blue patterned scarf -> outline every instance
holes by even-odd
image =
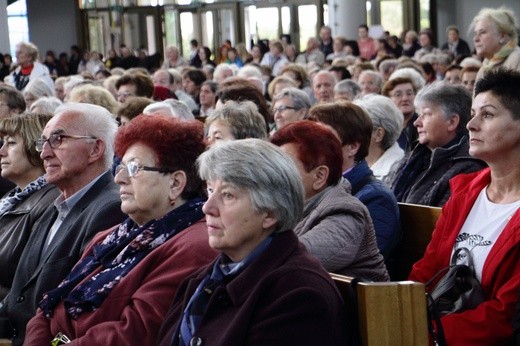
[[[203,217],[202,207],[204,203],[204,198],[195,198],[170,212],[160,219],[151,221],[140,227],[130,219],[122,223],[103,240],[103,242],[94,246],[91,254],[83,258],[57,288],[46,293],[39,305],[46,317],[51,318],[55,308],[60,301],[64,299],[64,303],[67,313],[72,319],[76,319],[84,312],[93,311],[100,306],[105,298],[109,295],[111,291],[133,268],[153,250],[171,238]],[[101,271],[78,286],[80,282],[100,267]]]
[[[0,217],[6,213],[10,211],[17,205],[29,197],[34,193],[46,186],[47,184],[46,180],[44,175],[38,178],[29,184],[22,190],[18,187],[10,191],[5,197],[0,200]]]

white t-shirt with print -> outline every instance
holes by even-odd
[[[481,282],[484,263],[492,247],[509,221],[520,206],[520,200],[510,204],[497,204],[490,201],[487,196],[486,189],[488,188],[483,188],[475,202],[470,212],[455,241],[454,248],[452,252],[452,257],[455,250],[462,247],[466,247],[472,254],[476,277]],[[458,264],[467,264],[464,254],[456,260]]]

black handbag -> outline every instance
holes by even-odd
[[[472,309],[476,308],[479,304],[485,300],[485,295],[480,284],[475,275],[474,266],[471,252],[466,248],[459,248],[454,253],[451,260],[451,264],[437,273],[433,278],[426,283],[426,288],[429,293],[430,298],[428,304],[428,309],[431,314],[435,308],[440,316]],[[465,253],[467,258],[468,265],[456,264],[457,257],[461,253]],[[430,292],[428,288],[443,272],[445,274]]]
[[[425,284],[428,298],[428,314],[430,318],[430,322],[435,321],[435,333],[432,325],[429,326],[430,332],[438,345],[445,345],[444,335],[440,318],[441,316],[473,309],[485,300],[485,295],[480,284],[475,275],[474,266],[471,252],[466,248],[459,248],[454,252],[449,266],[440,270]],[[468,265],[456,264],[459,253],[465,253],[467,258]],[[428,289],[438,278],[441,274],[444,274],[432,290]]]

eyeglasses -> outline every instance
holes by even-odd
[[[50,148],[55,149],[61,146],[63,139],[67,138],[72,139],[91,139],[89,140],[97,139],[97,137],[91,136],[68,135],[59,133],[55,133],[57,134],[53,134],[48,138],[41,138],[37,139],[34,143],[36,148],[36,151],[41,152],[46,141],[47,143],[48,141]]]
[[[125,98],[133,96],[136,96],[133,93],[129,92],[121,92],[123,93],[118,93],[116,94],[116,98],[124,97]]]
[[[272,109],[272,113],[273,115],[277,113],[278,112],[282,112],[287,109],[297,110],[296,109],[298,108],[290,106],[283,105]]]
[[[405,96],[410,97],[412,97],[416,94],[412,91],[408,91],[402,92],[398,91],[390,95],[391,98],[399,99]]]
[[[137,163],[132,161],[126,164],[121,164],[116,167],[115,172],[116,176],[122,170],[126,168],[126,171],[129,177],[135,177],[139,171],[154,171],[162,173],[167,173],[170,171],[164,168],[159,168],[140,165]]]

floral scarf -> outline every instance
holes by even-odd
[[[143,259],[153,250],[171,238],[203,217],[202,207],[204,203],[204,198],[195,198],[170,212],[158,220],[153,220],[140,227],[133,221],[129,219],[122,223],[100,243],[94,246],[92,252],[78,262],[71,272],[61,283],[57,288],[46,293],[39,305],[47,318],[52,318],[55,306],[64,298],[64,306],[69,316],[73,319],[77,319],[81,313],[92,311],[99,307],[115,286]],[[101,271],[84,282],[79,284],[83,280],[100,267]]]
[[[486,69],[490,69],[495,66],[498,65],[502,64],[508,57],[515,48],[517,44],[517,40],[510,40],[508,43],[503,46],[502,47],[497,53],[495,53],[491,59],[485,59],[483,62],[483,67]]]
[[[22,190],[18,187],[10,191],[5,197],[0,200],[0,217],[13,209],[17,205],[29,197],[34,193],[46,186],[47,184],[46,180],[44,175],[33,181],[29,184]]]

